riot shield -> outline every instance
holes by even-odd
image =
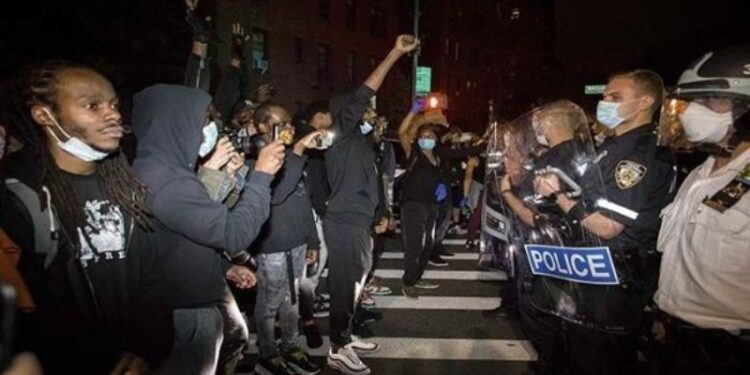
[[[586,115],[580,107],[569,101],[558,101],[535,109],[504,126],[499,127],[489,143],[487,169],[485,224],[484,232],[497,241],[505,241],[509,253],[517,248],[517,277],[521,279],[521,298],[539,310],[559,316],[569,321],[606,329],[610,326],[608,314],[597,301],[607,301],[621,286],[614,255],[604,241],[585,229],[581,222],[571,218],[558,204],[557,197],[563,195],[570,200],[586,202],[604,199],[603,179],[596,165],[597,159]],[[551,194],[538,186],[549,181],[555,181],[556,191]]]

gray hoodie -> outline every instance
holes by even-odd
[[[256,171],[249,174],[248,182],[238,203],[231,211],[223,204],[212,200],[196,174],[198,152],[202,139],[202,128],[211,97],[201,90],[175,85],[160,84],[148,88],[135,95],[132,120],[138,144],[134,168],[139,177],[149,188],[145,204],[157,221],[156,235],[164,289],[163,294],[171,308],[180,308],[212,305],[220,300],[225,286],[224,273],[228,265],[219,254],[223,250],[232,255],[248,248],[258,234],[270,211],[270,183],[274,176]]]

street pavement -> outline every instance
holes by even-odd
[[[484,318],[482,310],[492,309],[500,304],[499,293],[504,284],[505,275],[499,272],[482,269],[477,266],[478,253],[464,251],[464,240],[460,238],[447,238],[443,245],[450,251],[456,253],[455,257],[445,258],[450,264],[446,267],[429,266],[423,278],[440,284],[439,288],[432,290],[421,290],[420,299],[408,299],[401,294],[401,276],[403,272],[403,254],[398,233],[386,241],[386,251],[375,274],[394,292],[389,296],[373,296],[377,306],[374,310],[383,313],[383,320],[367,325],[375,336],[365,339],[380,343],[380,351],[361,359],[371,368],[373,374],[404,375],[492,375],[507,374],[511,375],[527,373],[528,362],[536,359],[536,353],[524,336],[517,318],[511,316],[500,318]],[[318,325],[326,339],[322,348],[310,350],[313,361],[325,367],[321,374],[337,374],[325,366],[325,356],[328,350],[328,319],[318,319]],[[256,353],[253,334],[250,352]]]

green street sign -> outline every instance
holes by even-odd
[[[603,93],[606,87],[606,85],[585,85],[585,95],[599,95]]]
[[[430,67],[421,67],[417,67],[415,85],[415,92],[419,95],[424,95],[428,94],[431,90],[431,75],[432,71]]]

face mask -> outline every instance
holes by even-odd
[[[695,102],[691,102],[686,109],[684,113],[679,116],[683,126],[687,139],[695,143],[719,143],[727,133],[730,126],[733,123],[732,112],[720,113],[714,112],[709,108]]]
[[[610,129],[613,129],[622,123],[626,119],[619,116],[619,113],[618,113],[621,103],[610,102],[604,101],[599,101],[597,107],[597,118],[598,122]]]
[[[86,162],[92,162],[101,160],[105,158],[109,155],[108,153],[96,150],[78,138],[70,135],[63,129],[53,115],[45,108],[43,108],[44,112],[48,115],[55,125],[69,140],[62,142],[52,130],[50,133],[56,140],[58,147],[59,147],[70,154],[79,159]]]
[[[365,121],[364,123],[360,125],[360,129],[362,134],[365,135],[369,134],[374,128],[370,123]]]
[[[420,148],[421,149],[427,151],[433,150],[436,145],[436,140],[431,138],[419,138],[418,140],[418,144]]]
[[[218,139],[218,128],[215,122],[211,121],[208,125],[203,128],[203,141],[200,146],[199,151],[199,156],[204,157],[210,153],[214,148]]]

